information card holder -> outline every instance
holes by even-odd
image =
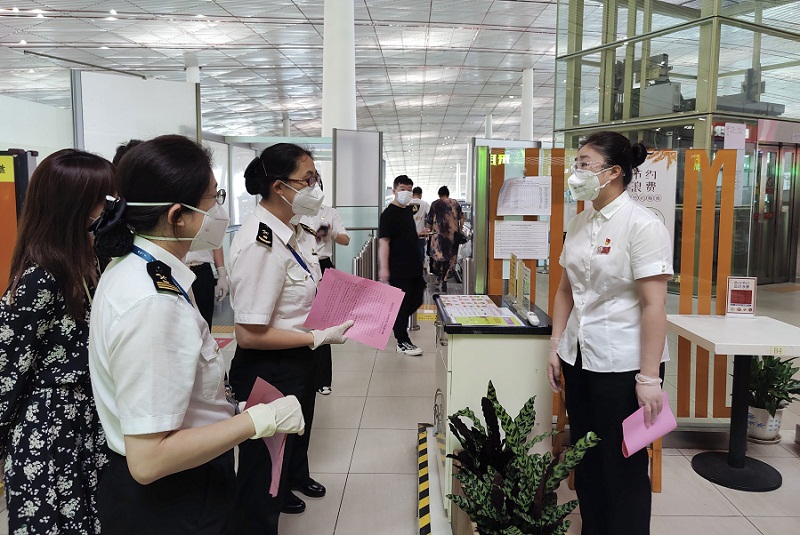
[[[516,299],[517,295],[517,278],[518,274],[517,269],[517,257],[515,253],[510,254],[509,274],[508,291],[509,301],[514,305],[517,301]]]
[[[754,317],[756,308],[756,297],[757,277],[729,277],[727,279],[727,299],[726,316],[733,317]]]

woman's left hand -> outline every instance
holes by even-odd
[[[636,384],[636,394],[639,406],[644,408],[645,423],[646,427],[650,426],[661,411],[663,403],[662,392],[660,385]]]

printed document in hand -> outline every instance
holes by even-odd
[[[397,288],[330,268],[325,270],[310,312],[304,326],[313,329],[323,329],[341,324],[349,320],[354,320],[355,324],[346,331],[345,336],[381,350],[385,349],[405,292]]]
[[[277,497],[284,454],[286,439],[286,434],[282,433],[276,433],[272,436],[262,438],[268,449],[272,464],[272,474],[269,492],[273,497]],[[260,403],[269,403],[285,396],[278,389],[260,377],[257,377],[247,401],[245,405],[245,409]]]

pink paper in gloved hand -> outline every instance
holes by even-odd
[[[272,470],[271,483],[269,492],[273,497],[277,497],[279,486],[285,447],[286,438],[286,434],[282,433],[277,433],[270,437],[266,437],[262,438],[268,449],[272,464]],[[260,403],[269,403],[284,396],[278,389],[260,377],[257,377],[247,401],[245,405],[245,409]]]
[[[661,413],[657,416],[654,422],[650,427],[646,427],[645,422],[644,408],[642,407],[622,422],[623,431],[622,452],[626,458],[642,449],[654,441],[666,435],[677,427],[677,421],[669,406],[667,391],[662,392],[663,406]]]

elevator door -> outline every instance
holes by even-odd
[[[795,186],[797,182],[797,166],[798,145],[759,145],[756,157],[758,169],[753,202],[753,224],[751,228],[751,275],[758,277],[759,284],[787,282],[794,279],[795,267],[796,225],[794,221],[797,216]]]

